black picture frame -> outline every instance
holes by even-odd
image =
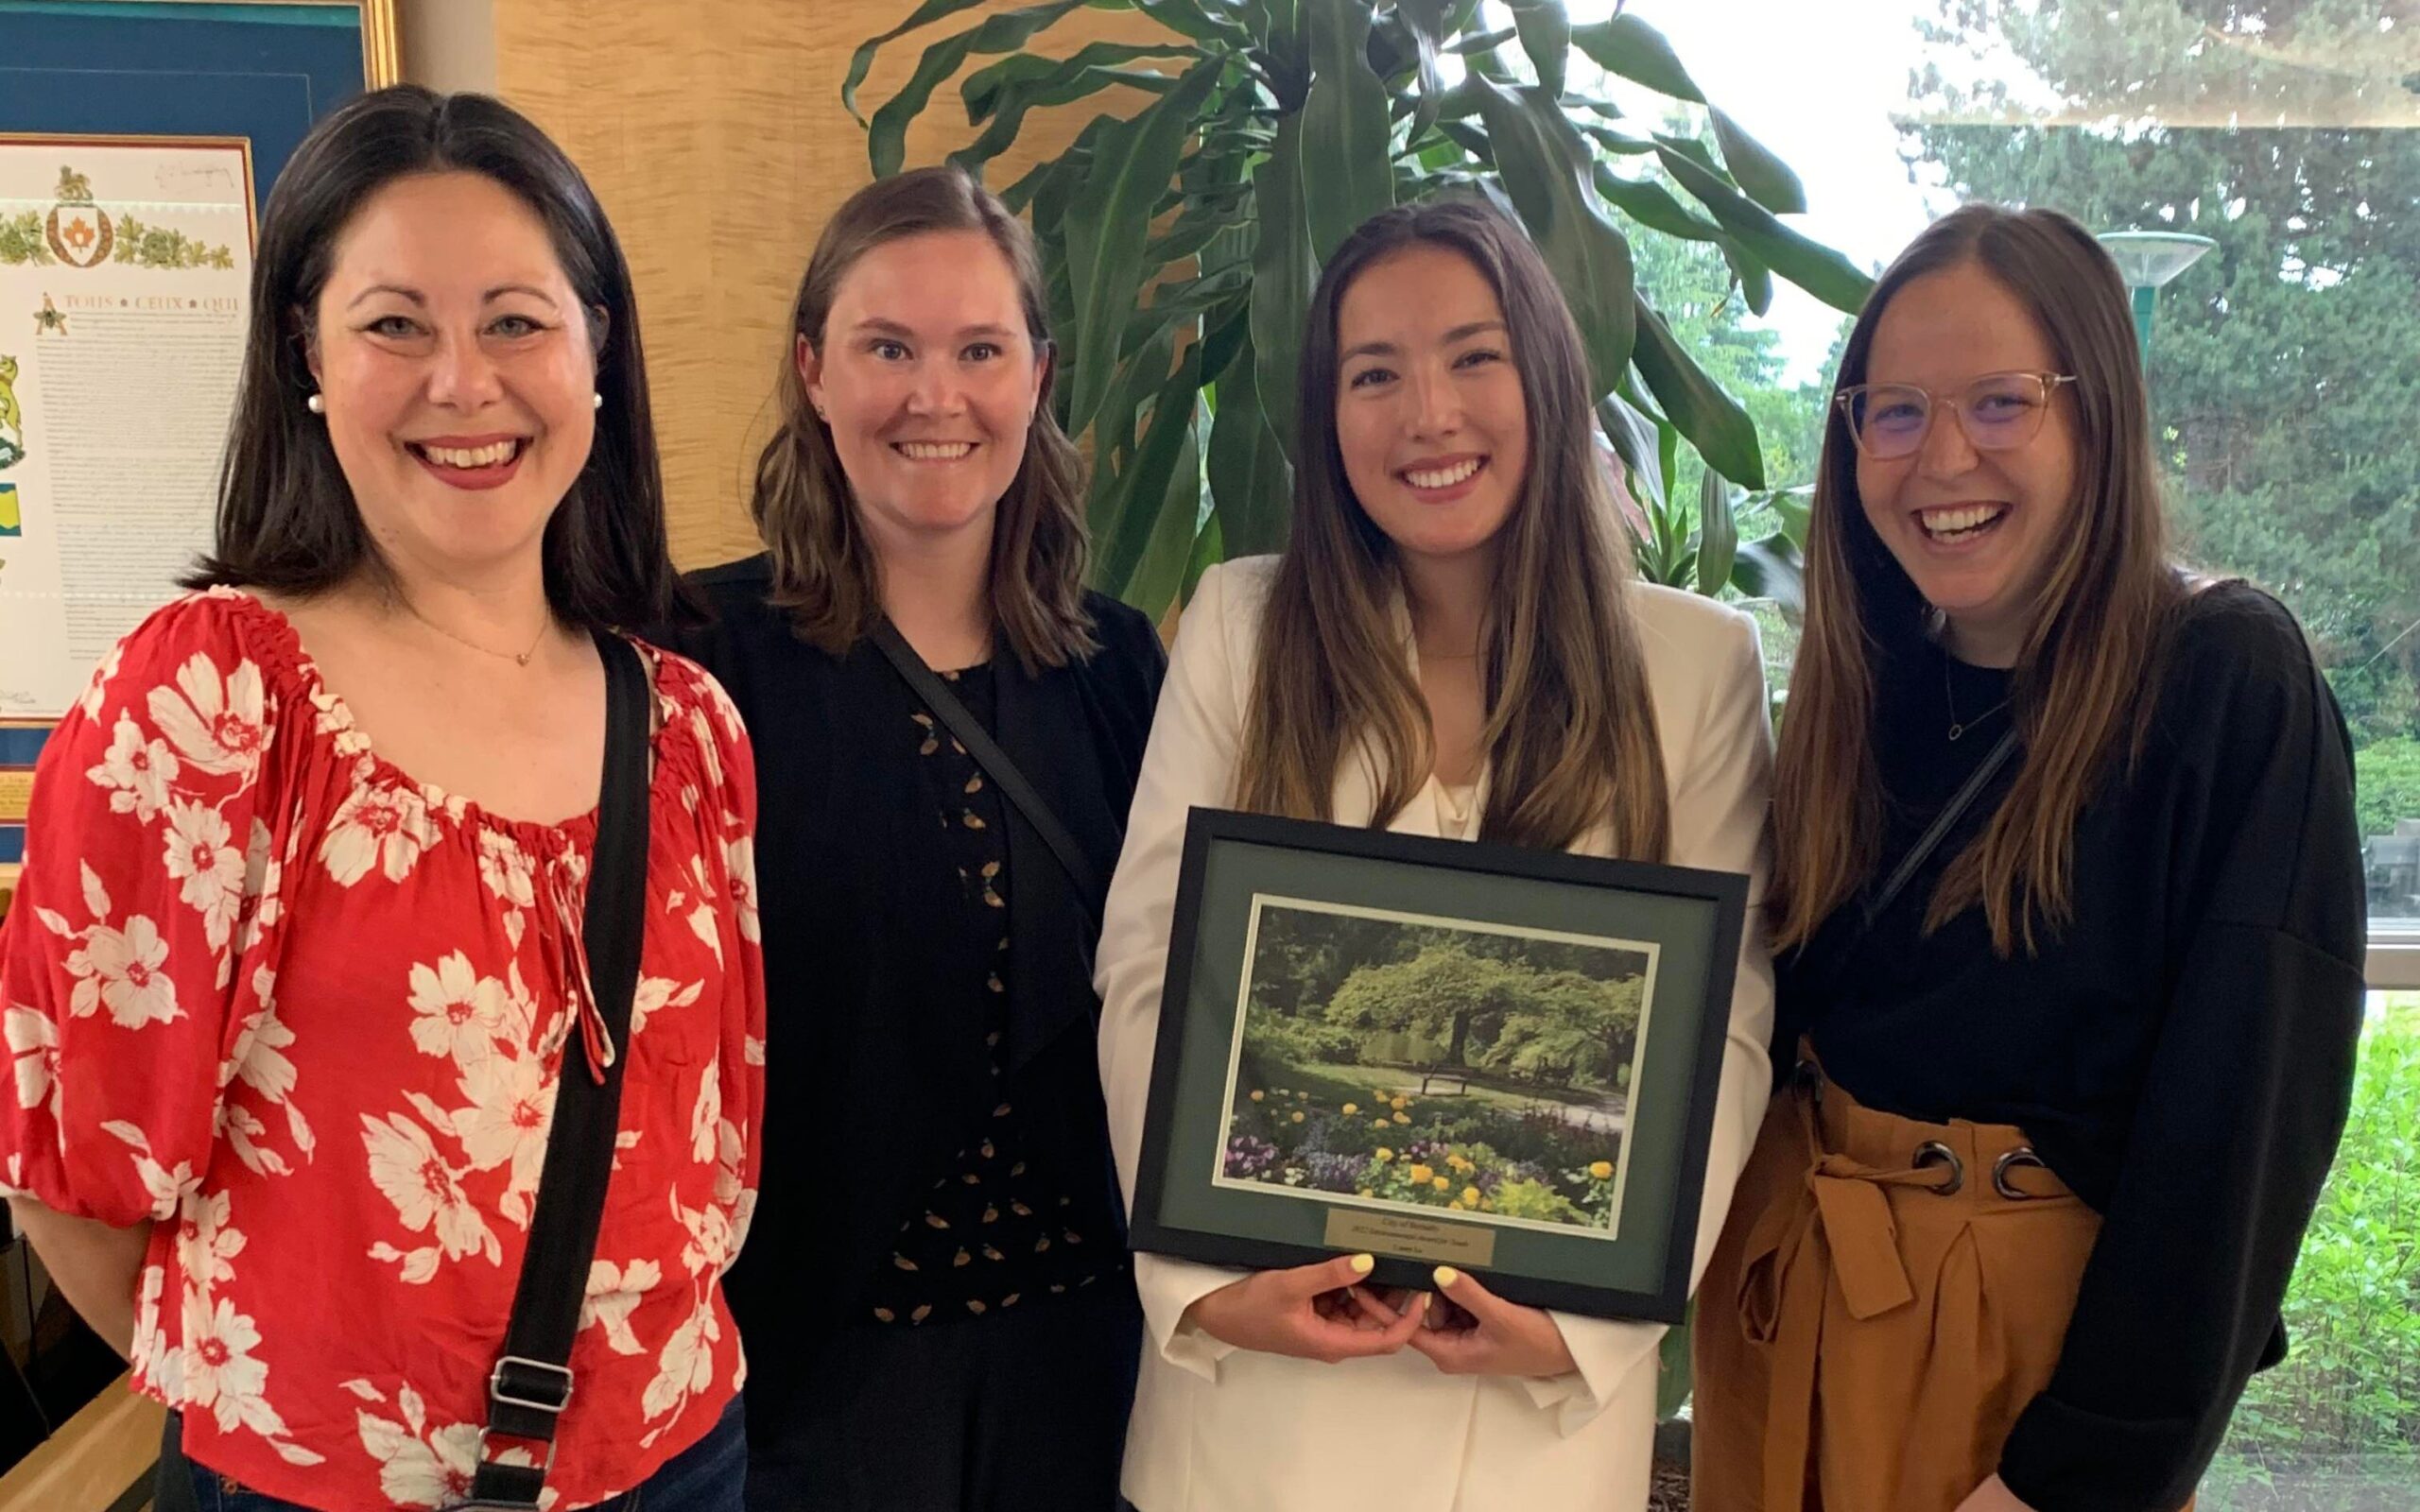
[[[1356,1249],[1374,1255],[1376,1284],[1426,1288],[1439,1262],[1470,1271],[1508,1300],[1587,1315],[1676,1323],[1685,1308],[1747,898],[1746,876],[1488,843],[1451,840],[1197,807],[1188,816],[1130,1231],[1133,1249],[1261,1270],[1315,1263]],[[1260,919],[1269,909],[1350,915],[1430,932],[1444,927],[1616,951],[1645,962],[1634,1034],[1636,1073],[1620,1080],[1619,1172],[1604,1219],[1539,1221],[1385,1199],[1235,1177],[1236,1120],[1260,1118],[1261,1091],[1238,1092]],[[1615,1137],[1609,1111],[1541,1102],[1518,1115],[1564,1119],[1599,1139]],[[1340,1129],[1356,1103],[1322,1109],[1308,1091],[1279,1089]],[[1448,1097],[1500,1079],[1452,1067],[1422,1077],[1461,1083]],[[1378,1127],[1409,1121],[1392,1103],[1373,1105]]]

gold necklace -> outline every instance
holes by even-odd
[[[542,624],[527,649],[520,653],[498,651],[467,639],[428,619],[406,596],[402,600],[408,612],[425,626],[459,644],[500,660],[510,660],[522,668],[528,665],[552,621],[551,610]]]

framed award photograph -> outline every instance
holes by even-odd
[[[1380,1285],[1426,1286],[1437,1263],[1469,1270],[1512,1301],[1601,1316],[1678,1322],[1685,1308],[1747,892],[1745,876],[1195,808],[1188,822],[1130,1236],[1134,1248],[1222,1264],[1272,1269],[1368,1251]]]

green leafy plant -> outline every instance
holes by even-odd
[[[1767,485],[1754,421],[1682,345],[1636,284],[1633,237],[1673,237],[1720,249],[1739,300],[1762,313],[1780,277],[1844,311],[1862,302],[1870,279],[1781,218],[1806,207],[1795,174],[1706,99],[1665,38],[1634,16],[1574,25],[1558,0],[1517,0],[1483,10],[1480,0],[1091,0],[1092,9],[1136,12],[1159,32],[1150,41],[1091,43],[1063,60],[1028,55],[1025,46],[1087,0],[1051,0],[989,15],[926,47],[908,82],[864,122],[876,176],[905,167],[907,127],[971,58],[994,57],[959,88],[976,138],[950,157],[977,174],[1016,140],[1028,112],[1126,87],[1152,97],[1132,116],[1096,115],[1068,148],[999,191],[1011,208],[1028,212],[1044,254],[1062,367],[1054,403],[1069,434],[1090,437],[1096,464],[1088,509],[1098,585],[1157,616],[1210,561],[1280,547],[1288,525],[1300,335],[1320,264],[1359,221],[1392,205],[1441,195],[1488,195],[1516,213],[1538,244],[1580,322],[1600,423],[1638,508],[1631,519],[1641,569],[1657,581],[1795,602],[1796,544],[1779,507],[1747,511],[1769,527],[1742,541],[1742,511]],[[1611,101],[1571,88],[1573,54],[1705,117],[1698,136],[1639,126]],[[925,0],[897,26],[857,48],[841,92],[851,112],[878,50],[914,29],[977,9],[981,0]],[[1674,500],[1684,445],[1703,458],[1709,480],[1693,502]]]

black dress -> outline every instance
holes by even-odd
[[[2365,908],[2345,727],[2291,617],[2264,593],[2231,584],[2205,590],[2185,608],[2144,716],[2151,720],[2139,762],[2110,779],[2079,817],[2073,850],[2074,919],[2031,955],[1995,956],[1981,909],[1971,908],[1927,936],[1923,915],[1942,874],[2005,797],[2019,764],[2013,762],[1860,942],[1844,908],[1779,970],[1778,1066],[1807,1031],[1828,1074],[1867,1106],[1931,1123],[1956,1118],[2018,1125],[2051,1169],[2103,1217],[2051,1384],[2020,1416],[2002,1452],[2002,1479],[2039,1512],[2172,1512],[2194,1490],[2250,1374],[2284,1354],[2279,1304],[2344,1121],[2362,1008]],[[1962,665],[1914,635],[1884,648],[1875,721],[1876,761],[1891,802],[1881,861],[1890,869],[2007,729],[2008,673]]]
[[[876,649],[864,644],[837,658],[805,644],[769,602],[769,562],[760,557],[697,575],[715,620],[679,642],[721,679],[748,722],[757,757],[759,902],[768,992],[768,1119],[759,1207],[727,1292],[747,1349],[751,1507],[881,1509],[1112,1508],[1140,1334],[1096,1061],[1088,913],[1056,857]],[[954,671],[953,690],[1015,761],[1106,880],[1114,867],[1166,660],[1153,628],[1136,611],[1096,594],[1088,602],[1101,649],[1081,662],[1028,676],[1005,646],[992,664]]]

